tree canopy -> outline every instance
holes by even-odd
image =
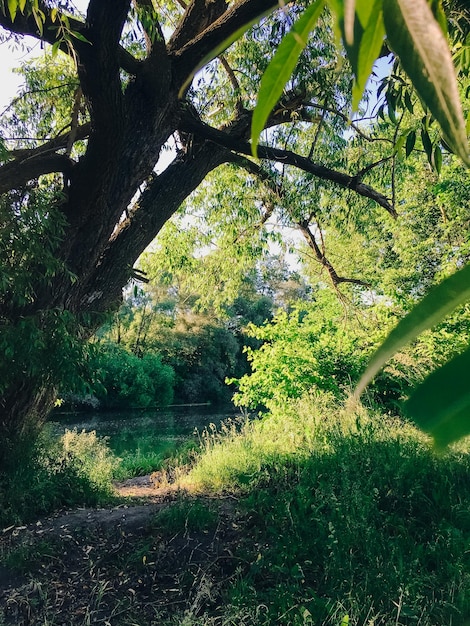
[[[2,412],[0,428],[12,434],[43,418],[53,400],[55,384],[72,375],[69,356],[74,349],[74,363],[86,360],[79,343],[91,335],[103,319],[102,315],[120,304],[122,289],[131,278],[143,278],[134,263],[185,201],[197,206],[197,193],[215,193],[209,203],[216,222],[228,226],[230,245],[236,246],[239,237],[230,234],[231,215],[241,219],[250,233],[277,212],[282,220],[299,228],[309,247],[335,287],[343,283],[367,286],[363,276],[338,274],[321,241],[323,215],[340,214],[353,196],[359,198],[362,213],[386,220],[397,218],[396,159],[416,148],[424,150],[437,170],[442,156],[440,134],[431,128],[432,116],[411,91],[407,77],[396,66],[395,78],[382,86],[387,99],[380,112],[396,122],[392,130],[351,121],[351,70],[337,41],[335,23],[327,9],[319,13],[288,83],[263,123],[263,134],[254,159],[250,139],[256,94],[272,53],[308,3],[296,2],[278,11],[273,0],[243,0],[236,2],[199,0],[159,3],[142,0],[90,0],[83,16],[71,2],[28,1],[1,3],[0,18],[4,43],[30,35],[46,45],[44,59],[23,69],[26,89],[10,106],[1,120],[0,208],[2,216],[0,247],[4,270],[0,287],[1,344],[10,361],[3,365],[0,391]],[[204,181],[224,164],[244,192],[244,202]],[[422,120],[401,132],[407,115]],[[386,41],[381,54],[390,54]],[[188,81],[198,66],[203,70]]]

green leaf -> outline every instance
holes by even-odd
[[[390,92],[386,92],[387,109],[388,115],[391,121],[394,125],[397,125],[397,121],[395,113],[396,98],[394,98]]]
[[[8,9],[12,22],[14,22],[18,8],[18,0],[8,0]]]
[[[405,151],[406,157],[408,157],[411,153],[412,152],[415,145],[416,139],[416,134],[415,130],[412,130],[408,135],[406,140]]]
[[[426,0],[387,0],[383,2],[384,21],[388,40],[393,50],[399,57],[403,68],[411,79],[418,94],[440,125],[447,142],[466,164],[470,165],[469,153],[464,121],[451,54],[440,25],[436,21]]]
[[[367,23],[359,43],[359,49],[357,57],[357,67],[355,73],[356,78],[354,83],[352,95],[353,95],[352,106],[353,110],[356,110],[362,97],[368,80],[372,71],[373,65],[379,55],[383,42],[385,34],[385,29],[383,21],[382,4],[382,0],[375,0],[372,5],[368,3],[371,9]],[[363,4],[358,2],[358,14],[359,12],[359,4]]]
[[[308,7],[294,25],[290,32],[283,38],[275,54],[264,73],[260,85],[257,104],[253,113],[251,132],[252,151],[255,156],[259,137],[272,110],[278,101],[297,63],[298,59],[306,44],[309,35],[324,8],[325,0],[317,0]]]
[[[434,326],[459,305],[470,299],[470,264],[432,289],[391,332],[372,357],[365,372],[357,385],[355,395],[359,397],[367,385],[391,356],[425,330]]]
[[[406,90],[404,94],[404,102],[406,107],[411,114],[413,114],[414,110],[413,103],[412,103],[410,94],[408,90]]]
[[[432,156],[432,143],[429,134],[424,126],[423,126],[421,130],[421,137],[424,149],[428,158],[428,160],[431,164]]]
[[[181,99],[196,73],[211,61],[222,53],[236,41],[241,38],[244,33],[261,19],[271,13],[279,6],[277,2],[273,2],[273,6],[242,26],[220,44],[213,49],[196,65],[182,85],[178,93],[178,98]]]
[[[470,434],[470,348],[462,354],[456,357],[434,372],[416,389],[404,407],[406,412],[420,428],[429,433],[434,439],[437,447],[442,448],[463,437]]]
[[[393,152],[396,154],[399,154],[405,144],[405,142],[408,138],[407,134],[402,134],[397,140],[395,144]]]
[[[51,54],[53,58],[57,56],[58,50],[59,52],[61,42],[56,40],[52,46]]]
[[[433,155],[433,165],[438,175],[439,174],[440,174],[442,167],[442,152],[440,146],[436,144],[434,148]]]
[[[85,43],[87,43],[91,45],[91,42],[83,35],[79,32],[77,31],[69,30],[70,35],[75,38]]]

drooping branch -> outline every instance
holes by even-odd
[[[304,237],[309,247],[314,253],[316,259],[327,271],[330,279],[334,287],[336,288],[343,283],[347,283],[370,288],[371,284],[360,279],[343,277],[338,275],[334,267],[325,254],[324,246],[320,247],[317,242],[315,236],[310,227],[310,222],[307,220],[300,220],[295,223]]]
[[[257,177],[267,187],[277,200],[281,202],[288,213],[290,218],[301,233],[314,254],[316,259],[327,271],[334,288],[338,288],[341,283],[348,283],[366,287],[370,287],[370,284],[360,279],[344,277],[338,275],[334,267],[327,257],[323,237],[321,236],[322,242],[321,248],[317,242],[315,236],[310,227],[310,223],[314,216],[313,212],[307,219],[299,219],[295,217],[286,205],[286,200],[284,191],[271,174],[262,168],[256,163],[251,160],[244,157],[237,156],[232,159],[232,161]],[[267,214],[271,216],[274,208],[272,202],[268,208]],[[321,235],[321,230],[319,226],[318,227]],[[260,225],[264,224],[264,219]]]
[[[302,170],[308,172],[321,179],[330,181],[343,188],[353,191],[362,196],[372,200],[387,210],[392,217],[396,218],[397,214],[389,199],[372,187],[364,183],[356,176],[349,175],[316,163],[291,151],[267,146],[261,144],[258,148],[258,158],[279,162],[284,165],[290,165]],[[183,121],[183,125],[187,131],[199,135],[240,154],[251,155],[251,146],[245,139],[228,132],[215,129],[187,114]]]

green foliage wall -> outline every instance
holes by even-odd
[[[236,404],[253,408],[264,406],[272,410],[285,406],[288,401],[302,397],[312,391],[319,390],[331,392],[340,400],[351,392],[361,375],[370,355],[397,320],[394,309],[386,303],[375,305],[363,305],[361,309],[348,307],[327,289],[316,292],[314,302],[299,302],[290,314],[282,311],[270,322],[260,326],[250,325],[247,333],[261,342],[260,348],[245,348],[253,372],[238,379],[238,392],[234,398]],[[466,306],[432,332],[427,332],[409,348],[398,353],[390,364],[376,378],[369,390],[369,400],[395,412],[399,411],[403,400],[414,384],[421,381],[434,365],[442,364],[470,341],[470,307]]]
[[[170,404],[173,399],[174,372],[172,368],[162,363],[160,356],[155,354],[149,353],[140,358],[129,352],[117,344],[103,344],[97,352],[94,365],[97,376],[100,382],[93,390],[103,407],[111,408],[162,406]]]

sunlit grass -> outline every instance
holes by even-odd
[[[220,431],[210,427],[201,436],[202,449],[197,463],[182,483],[195,490],[221,492],[229,490],[242,496],[246,515],[245,542],[240,555],[250,565],[229,592],[230,602],[243,613],[257,606],[267,607],[254,624],[307,624],[339,626],[347,614],[349,623],[368,626],[418,624],[426,626],[465,624],[470,615],[470,461],[468,441],[441,455],[434,453],[430,440],[408,423],[360,408],[353,410],[340,409],[331,398],[324,396],[305,399],[261,420],[242,425],[228,424]]]

